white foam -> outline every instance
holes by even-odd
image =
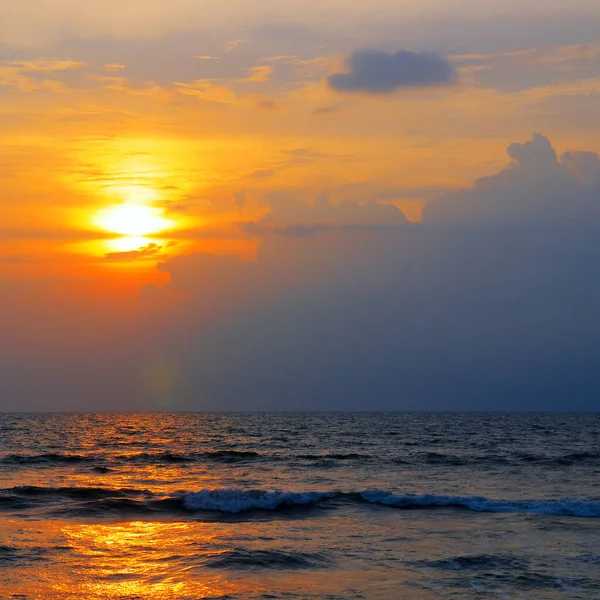
[[[335,493],[319,492],[285,492],[281,491],[245,490],[234,488],[225,488],[223,489],[206,489],[185,495],[184,500],[185,507],[189,510],[216,510],[224,512],[237,513],[255,509],[273,510],[282,505],[299,505],[308,504],[332,497]]]
[[[457,506],[480,512],[517,512],[588,517],[600,517],[600,501],[580,499],[540,500],[516,500],[494,499],[477,496],[449,496],[430,494],[417,495],[413,494],[395,494],[385,491],[374,489],[365,491],[361,495],[363,499],[369,502],[398,507],[408,507],[412,506],[429,507]]]

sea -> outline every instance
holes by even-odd
[[[286,599],[583,599],[600,599],[600,414],[400,413],[188,413],[50,414],[0,414],[0,599]]]

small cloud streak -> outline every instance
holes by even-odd
[[[243,81],[249,83],[265,83],[269,81],[273,72],[272,67],[268,66],[258,66],[250,69],[252,75]]]
[[[229,53],[233,51],[241,45],[247,42],[249,40],[243,39],[239,39],[237,40],[233,40],[225,44],[225,49],[226,53]]]
[[[52,58],[39,58],[39,59],[23,61],[12,61],[1,63],[6,66],[15,67],[23,72],[33,72],[50,73],[60,71],[80,69],[88,65],[84,62],[68,60],[63,60]]]
[[[146,246],[136,250],[124,252],[117,252],[109,253],[104,256],[104,261],[115,262],[126,262],[156,258],[165,258],[165,254],[161,254],[162,246],[155,243],[151,243]]]
[[[126,68],[125,65],[121,64],[114,63],[112,64],[108,64],[104,66],[104,70],[107,72],[112,73],[118,72]]]

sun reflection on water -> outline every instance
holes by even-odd
[[[79,523],[63,525],[62,532],[77,559],[72,565],[72,574],[79,582],[76,589],[79,598],[127,598],[162,599],[195,596],[193,597],[221,596],[231,592],[233,587],[224,576],[217,573],[191,577],[188,572],[193,569],[197,553],[210,544],[217,535],[206,526],[199,537],[198,524],[194,524],[192,533],[191,524],[186,522],[161,523],[135,521],[124,523],[96,524]],[[63,578],[58,576],[54,588],[61,598],[66,598],[74,592],[72,584],[68,589],[62,587]]]

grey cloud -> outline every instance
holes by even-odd
[[[429,222],[490,225],[495,226],[516,222],[543,223],[578,220],[585,221],[600,216],[600,185],[600,164],[596,155],[591,153],[567,153],[559,160],[549,140],[540,134],[534,134],[531,140],[522,144],[511,144],[508,148],[509,157],[514,160],[504,170],[492,176],[479,179],[473,188],[444,195],[428,203],[424,210],[424,219]]]
[[[374,202],[361,204],[353,201],[343,201],[335,205],[327,194],[323,193],[311,205],[278,193],[269,195],[269,204],[272,210],[260,222],[240,222],[239,226],[244,233],[252,235],[275,235],[297,237],[312,237],[318,234],[337,230],[342,231],[378,231],[409,226],[409,222],[401,211],[393,205],[385,205]]]
[[[600,158],[596,153],[578,151],[580,152],[568,152],[562,155],[561,162],[570,172],[574,174],[578,181],[583,185],[596,186],[600,188]]]
[[[391,54],[374,50],[358,50],[347,59],[348,73],[334,73],[327,78],[328,85],[338,92],[360,92],[378,94],[388,94],[402,88],[406,88],[453,84],[456,79],[456,72],[449,61],[438,55],[423,53],[416,53],[404,50]]]
[[[181,408],[282,409],[348,409],[599,410],[600,378],[596,365],[600,334],[597,306],[600,302],[600,281],[598,277],[600,216],[589,203],[585,219],[572,219],[568,211],[556,213],[556,204],[570,205],[572,195],[587,192],[600,204],[597,189],[590,188],[588,173],[596,171],[593,156],[570,153],[559,161],[547,139],[536,135],[531,142],[509,147],[514,162],[503,171],[476,184],[474,189],[461,192],[471,209],[481,214],[476,203],[487,204],[483,219],[471,219],[466,209],[457,210],[452,194],[436,199],[437,208],[420,226],[387,228],[318,227],[319,215],[333,208],[325,196],[312,206],[302,206],[304,224],[285,226],[267,222],[254,224],[258,233],[278,227],[283,235],[266,235],[255,262],[203,255],[179,256],[161,266],[171,280],[158,294],[186,294],[199,321],[184,321],[170,340],[187,379],[180,398]],[[289,218],[298,208],[285,201],[274,211]],[[566,166],[585,164],[587,184]],[[440,212],[461,227],[440,227]],[[509,213],[490,209],[492,201],[510,206]],[[522,212],[516,208],[529,200],[536,209]],[[549,211],[558,218],[545,219]]]
[[[348,225],[336,226],[329,224],[296,224],[276,226],[267,223],[253,222],[240,223],[240,226],[242,231],[251,235],[275,235],[297,237],[313,237],[319,234],[330,232],[361,232],[363,233],[392,231],[398,227],[393,225]]]
[[[282,194],[271,194],[269,200],[272,210],[263,220],[263,224],[273,224],[285,226],[309,226],[354,227],[405,226],[408,222],[404,214],[395,206],[380,204],[373,202],[362,204],[350,201],[343,201],[334,205],[328,194],[321,194],[312,205],[291,199]]]
[[[266,235],[271,234],[288,236],[307,237],[311,237],[319,233],[333,230],[332,226],[328,225],[310,225],[298,224],[294,225],[272,226],[258,222],[246,222],[240,224],[241,231],[251,235]]]

